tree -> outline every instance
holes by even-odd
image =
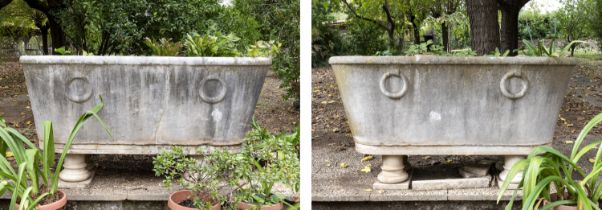
[[[60,24],[57,15],[60,11],[66,8],[66,5],[64,5],[63,0],[24,0],[30,7],[39,11],[46,15],[46,17],[48,20],[48,25],[50,29],[51,34],[52,46],[53,51],[58,48],[66,46],[66,36],[62,26]]]
[[[515,50],[518,48],[518,34],[519,36],[518,21],[519,13],[521,9],[529,0],[497,0],[501,10],[502,16],[500,35],[501,41],[500,46],[501,46],[500,50],[503,51],[509,50],[509,55],[516,55],[519,53]]]
[[[594,5],[590,5],[593,7],[591,8],[595,8],[593,15],[592,13],[593,18],[589,20],[591,21],[594,33],[597,37],[600,48],[602,48],[602,0],[594,0]]]
[[[480,55],[488,54],[498,48],[500,39],[498,22],[497,18],[498,10],[497,0],[466,0],[466,4],[467,12],[469,17],[470,25],[471,43],[472,49],[476,51]]]
[[[234,3],[234,8],[240,11],[241,13],[246,14],[255,19],[259,24],[258,30],[262,40],[274,40],[280,42],[282,45],[281,51],[273,59],[273,69],[282,82],[280,87],[286,90],[285,98],[290,98],[298,102],[300,86],[299,80],[300,70],[300,45],[299,41],[300,39],[299,27],[300,19],[300,0],[281,0],[277,1],[269,0],[239,0]]]
[[[403,37],[399,31],[402,31],[405,23],[404,14],[402,9],[402,5],[392,5],[389,0],[385,0],[381,3],[376,1],[356,1],[350,2],[347,0],[340,0],[347,9],[348,13],[355,18],[372,23],[373,24],[387,33],[389,49],[401,51],[403,47]],[[397,17],[401,19],[396,19]]]
[[[457,14],[463,7],[461,0],[443,0],[434,2],[431,11],[432,15],[431,16],[438,21],[441,25],[441,29],[442,43],[445,51],[450,52],[451,48],[450,39],[451,34],[450,31],[450,27],[458,22],[457,18]]]
[[[591,36],[592,30],[589,30],[595,25],[590,25],[590,21],[588,21],[591,15],[597,13],[593,9],[592,5],[595,3],[590,0],[562,0],[563,6],[556,14],[558,19],[560,20],[560,30],[565,37],[568,44],[574,40],[582,38]],[[572,45],[571,50],[571,56],[573,56],[576,45]]]

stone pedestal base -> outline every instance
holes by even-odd
[[[60,173],[59,176],[60,179],[59,186],[67,188],[71,188],[84,187],[90,184],[94,174],[88,166],[86,162],[86,155],[80,154],[68,154],[64,160],[63,169]]]
[[[383,163],[381,167],[382,170],[377,177],[378,181],[385,184],[395,184],[403,182],[408,180],[409,176],[405,169],[405,164],[408,156],[394,155],[382,155]]]
[[[524,156],[506,156],[504,157],[505,161],[503,166],[503,170],[496,178],[498,187],[501,187],[502,185],[513,165],[522,159],[524,159]],[[523,177],[523,172],[519,172],[511,181],[509,186],[508,189],[518,189],[519,184]]]
[[[91,183],[94,177],[95,173],[94,171],[91,171],[90,177],[88,179],[78,182],[68,182],[61,179],[59,179],[59,183],[58,184],[59,188],[83,188],[88,187]]]

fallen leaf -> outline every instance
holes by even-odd
[[[371,171],[371,164],[367,164],[369,165],[363,166],[365,167],[360,170],[365,173],[370,173]]]
[[[572,144],[575,142],[571,140],[567,140],[566,139],[565,144]]]
[[[373,160],[375,158],[371,155],[368,155],[364,156],[361,160],[361,162]]]
[[[369,188],[364,190],[364,191],[368,192],[372,192],[373,190]]]
[[[11,151],[7,151],[5,155],[7,156],[5,157],[13,157],[13,153]]]
[[[349,165],[346,163],[342,163],[338,166],[341,168],[347,168]]]
[[[595,159],[591,158],[588,159],[590,163],[594,163],[595,161]]]

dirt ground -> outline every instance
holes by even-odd
[[[23,71],[21,66],[16,59],[0,61],[0,116],[4,118],[10,126],[16,128],[25,135],[30,138],[35,139],[34,121],[27,92]],[[280,82],[276,77],[269,74],[265,81],[259,100],[256,107],[255,118],[259,125],[266,128],[272,132],[276,133],[293,131],[298,124],[299,120],[299,112],[292,100],[285,101],[282,96],[284,95],[284,91],[279,88]]]
[[[585,123],[602,111],[602,61],[595,61],[581,60],[578,68],[572,76],[569,84],[570,88],[562,106],[552,145],[569,155],[573,145],[569,140],[574,140]],[[335,153],[353,149],[354,145],[350,130],[347,123],[343,105],[340,99],[337,87],[332,70],[326,67],[312,69],[312,81],[313,85],[312,116],[313,149],[328,147],[330,152]],[[501,159],[497,157],[440,156],[412,156],[409,161],[414,166],[434,166],[442,164],[455,164],[478,161],[485,159],[495,161]],[[602,139],[602,126],[598,126],[590,134],[589,139]],[[593,151],[581,160],[584,165],[591,169],[591,164],[586,161],[594,156]]]

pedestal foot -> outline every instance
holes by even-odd
[[[405,169],[405,164],[407,156],[383,155],[382,160],[383,158],[383,163],[381,167],[382,171],[380,173],[377,178],[378,181],[385,184],[394,184],[403,182],[407,180],[409,176]]]
[[[504,157],[505,161],[503,167],[503,171],[497,176],[498,187],[500,187],[506,179],[509,172],[514,164],[521,160],[525,158],[524,156],[506,156]],[[518,189],[518,186],[523,177],[523,172],[519,172],[511,181],[509,186],[508,189]]]
[[[59,186],[69,188],[78,187],[83,187],[87,185],[91,182],[94,173],[90,171],[86,163],[86,156],[82,154],[68,154],[65,159],[63,166],[63,170],[59,174],[60,181]]]

